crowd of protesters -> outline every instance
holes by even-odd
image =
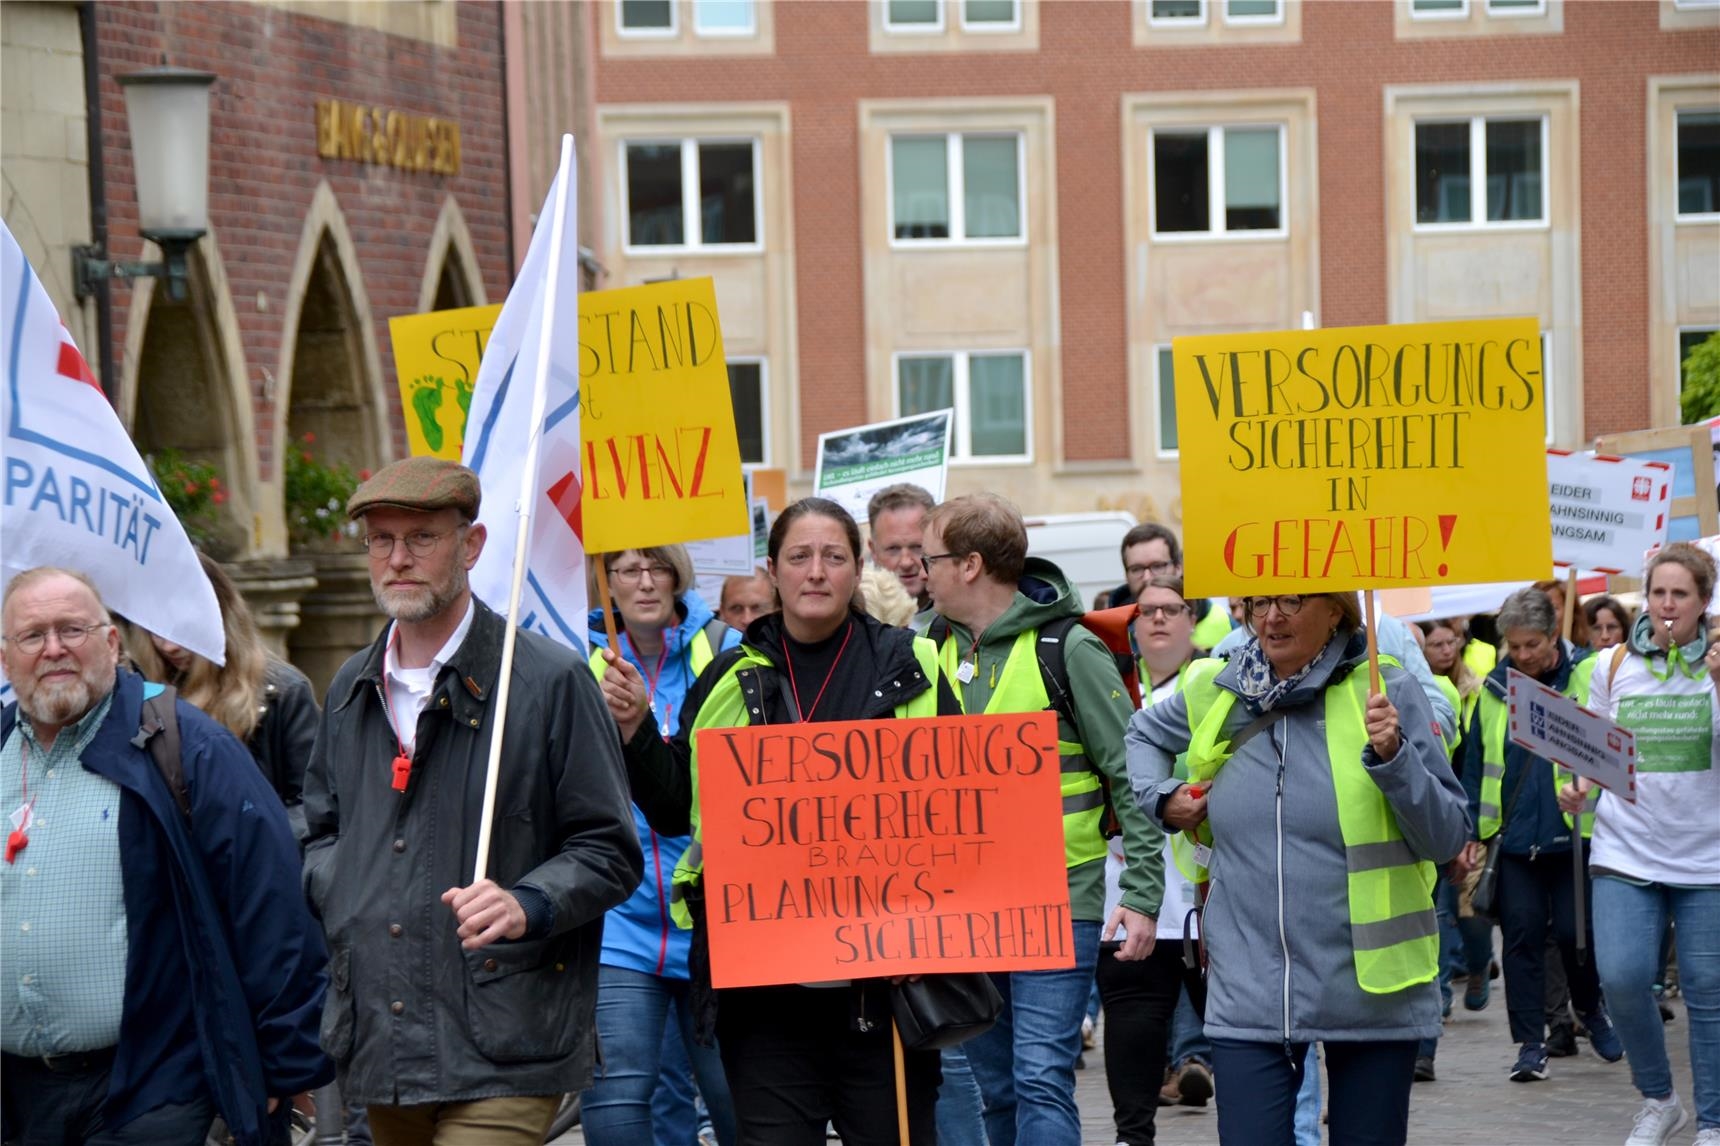
[[[1097,1002],[1118,1146],[1152,1144],[1160,1105],[1212,1106],[1226,1146],[1307,1146],[1325,1136],[1337,1146],[1406,1141],[1412,1087],[1436,1081],[1438,1037],[1454,1006],[1485,1010],[1501,978],[1513,1048],[1500,1048],[1499,1077],[1526,1084],[1554,1077],[1549,1060],[1587,1047],[1628,1072],[1643,1104],[1597,1132],[1632,1146],[1662,1146],[1693,1120],[1701,1146],[1720,1146],[1720,646],[1709,627],[1716,564],[1694,545],[1669,544],[1649,562],[1641,614],[1611,595],[1567,602],[1562,581],[1513,592],[1494,617],[1366,622],[1356,593],[1188,597],[1176,532],[1147,522],[1118,539],[1123,581],[1090,614],[1066,571],[1030,553],[1022,514],[991,494],[935,499],[906,484],[876,494],[864,526],[833,501],[805,498],[776,516],[761,569],[701,598],[688,552],[676,544],[590,556],[614,601],[590,615],[590,658],[527,631],[516,634],[510,689],[498,688],[506,622],[466,582],[485,543],[477,476],[457,464],[415,457],[380,470],[349,501],[387,626],[337,673],[320,709],[304,676],[265,650],[243,601],[217,563],[206,562],[228,635],[224,666],[111,616],[81,573],[44,567],[12,578],[5,592],[1,653],[17,699],[0,726],[0,802],[14,812],[0,882],[6,1142],[201,1144],[215,1119],[240,1146],[286,1144],[292,1111],[316,1090],[321,1141],[537,1146],[567,1097],[578,1095],[589,1144],[814,1146],[833,1130],[847,1146],[898,1143],[898,1077],[915,1146],[1079,1146],[1075,1080]],[[703,728],[1055,710],[1072,967],[990,975],[1000,1001],[994,1024],[966,1043],[893,1055],[889,979],[713,988],[705,903],[698,733]],[[1602,791],[1509,740],[1505,688],[1515,670],[1631,729],[1638,749],[1635,800]],[[493,723],[508,727],[484,874],[473,877]],[[1665,995],[1683,993],[1693,1076],[1683,1094],[1668,1063]]]

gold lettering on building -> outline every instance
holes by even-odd
[[[316,106],[317,153],[321,158],[349,160],[392,167],[409,172],[458,175],[461,162],[460,130],[458,122],[336,100],[318,100]]]

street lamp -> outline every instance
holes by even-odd
[[[141,236],[156,243],[164,256],[160,262],[112,262],[98,245],[73,248],[73,285],[78,299],[88,298],[103,279],[165,278],[169,299],[182,302],[188,295],[188,250],[208,231],[209,98],[215,74],[183,68],[163,67],[116,77],[124,90],[131,141]]]

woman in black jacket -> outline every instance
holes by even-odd
[[[811,497],[791,505],[776,521],[769,538],[767,567],[782,610],[753,620],[740,647],[724,653],[708,667],[685,699],[678,733],[670,742],[661,738],[636,669],[613,659],[601,685],[621,731],[636,802],[659,832],[698,835],[695,734],[700,729],[751,724],[869,720],[916,715],[959,715],[960,709],[926,642],[865,615],[857,593],[861,547],[857,524],[838,504]],[[692,993],[702,1038],[716,1032],[732,1094],[739,1140],[757,1146],[796,1146],[823,1142],[826,1123],[832,1121],[847,1146],[882,1146],[898,1142],[887,980],[712,989],[698,860],[689,855],[675,875],[693,918]],[[907,1051],[906,1078],[912,1143],[933,1142],[934,1107],[940,1078],[938,1051]]]

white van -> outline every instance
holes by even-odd
[[[1084,513],[1025,515],[1029,555],[1043,558],[1057,565],[1075,584],[1082,595],[1082,609],[1091,609],[1098,592],[1111,590],[1125,580],[1120,552],[1123,537],[1138,521],[1127,511],[1097,511]]]

